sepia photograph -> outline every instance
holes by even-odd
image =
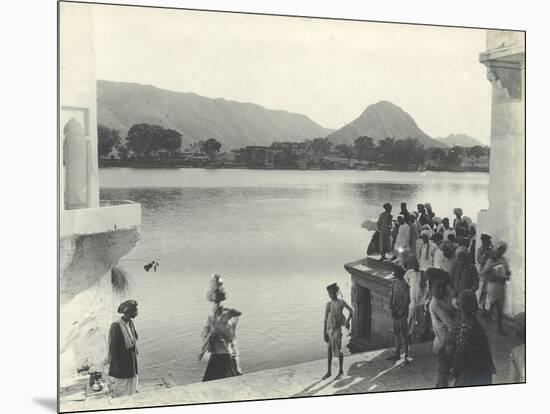
[[[57,144],[58,274],[58,411],[75,412],[265,400],[526,383],[525,110],[526,32],[517,28],[451,26],[283,15],[59,1],[58,6],[58,139]]]

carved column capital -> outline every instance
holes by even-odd
[[[517,46],[510,48],[500,48],[487,51],[480,55],[480,62],[486,66],[487,70],[487,79],[495,86],[506,91],[508,96],[512,99],[519,100],[522,98],[523,80],[522,72],[525,68],[525,52],[523,47]]]
[[[488,62],[484,62],[487,68],[487,77],[490,82],[500,88],[506,90],[508,95],[511,99],[520,100],[522,97],[523,82],[522,71],[524,68],[523,62],[508,62],[490,61]]]

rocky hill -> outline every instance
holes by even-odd
[[[98,123],[118,129],[124,137],[131,126],[137,123],[157,124],[167,128],[174,129],[183,134],[182,143],[183,148],[192,143],[210,138],[215,138],[222,143],[222,150],[228,150],[249,145],[269,145],[274,141],[301,141],[325,136],[334,130],[325,128],[314,122],[306,116],[281,110],[270,110],[255,104],[208,98],[192,93],[184,93],[165,90],[149,85],[99,80],[97,86]]]
[[[433,139],[421,130],[411,116],[397,105],[387,101],[381,101],[375,104],[369,105],[359,117],[350,123],[328,135],[328,137],[334,144],[352,144],[357,137],[362,136],[367,136],[371,137],[376,141],[387,138],[403,139],[408,138],[417,138],[420,143],[426,147],[445,147],[446,145],[440,141]]]

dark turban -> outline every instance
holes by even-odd
[[[442,284],[447,285],[451,283],[451,279],[449,273],[441,269],[431,267],[426,270],[426,278],[428,279],[428,283],[431,290],[437,280],[440,280]]]
[[[484,233],[485,234],[481,234],[480,239],[483,240],[488,240],[488,241],[492,239],[493,238],[489,235]]]
[[[123,314],[129,311],[137,308],[137,302],[134,300],[128,300],[120,304],[117,310],[118,313],[122,313]]]

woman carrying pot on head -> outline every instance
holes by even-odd
[[[212,380],[241,375],[238,356],[238,349],[236,339],[236,326],[241,312],[236,310],[223,307],[222,303],[227,297],[221,276],[214,274],[212,276],[210,289],[207,294],[207,300],[213,303],[212,309],[202,333],[203,344],[199,356],[200,361],[206,351],[210,351],[210,358],[203,378],[203,382]]]

